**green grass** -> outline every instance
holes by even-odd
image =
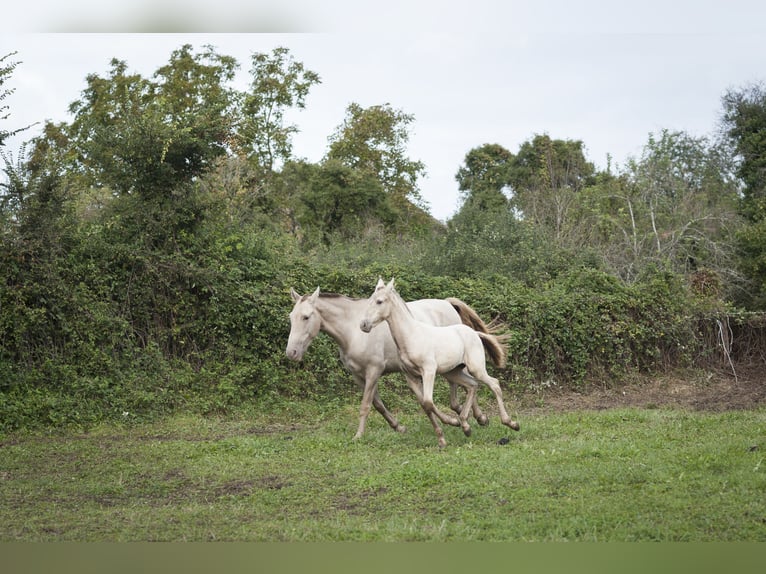
[[[377,414],[371,415],[366,436],[359,442],[350,441],[356,426],[356,405],[336,404],[331,408],[300,404],[275,412],[244,412],[226,419],[183,415],[160,422],[99,427],[84,433],[9,435],[0,439],[0,541],[137,541],[226,540],[249,541],[445,541],[449,540],[582,541],[766,541],[766,410],[705,414],[673,410],[618,410],[556,414],[520,414],[522,432],[513,434],[493,417],[489,427],[474,426],[473,437],[465,438],[459,429],[445,428],[448,448],[439,450],[428,420],[413,410],[399,413],[409,430],[403,435],[391,431]]]

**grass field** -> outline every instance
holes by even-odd
[[[0,438],[0,535],[1,541],[339,541],[766,541],[766,413],[763,409],[711,414],[665,408],[518,414],[523,430],[513,434],[494,417],[488,427],[475,427],[470,439],[454,428],[445,429],[448,448],[439,450],[429,422],[415,410],[399,413],[409,432],[401,435],[390,430],[378,414],[371,415],[366,436],[359,442],[350,441],[356,426],[357,404],[341,403],[321,408],[307,403],[266,411],[243,411],[227,418],[180,416],[159,422],[97,427],[86,433],[12,435]]]

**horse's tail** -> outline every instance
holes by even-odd
[[[446,299],[457,312],[463,324],[468,326],[478,333],[490,359],[495,366],[502,368],[506,365],[507,347],[507,341],[511,338],[506,332],[506,325],[497,319],[493,319],[489,324],[485,323],[474,309],[466,303],[459,299],[455,298],[448,298]]]
[[[508,340],[508,335],[495,335],[478,331],[476,331],[480,338],[487,354],[494,365],[500,368],[506,367],[507,349],[506,341]]]
[[[459,315],[462,323],[481,333],[497,335],[506,329],[506,325],[497,319],[494,319],[487,325],[473,308],[461,300],[456,298],[447,298],[446,301],[449,302]]]

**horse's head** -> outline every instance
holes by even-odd
[[[291,287],[291,296],[295,304],[289,316],[291,325],[286,351],[287,357],[296,361],[300,361],[311,342],[320,331],[321,323],[321,318],[316,309],[316,304],[320,291],[318,286],[312,295],[301,296]]]
[[[392,298],[397,294],[394,290],[394,281],[393,277],[387,286],[381,278],[379,278],[376,288],[368,301],[364,317],[359,326],[363,332],[368,333],[381,322],[388,318],[393,303]]]

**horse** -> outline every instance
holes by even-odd
[[[396,347],[387,325],[383,325],[373,333],[366,335],[358,327],[364,313],[367,299],[356,299],[333,293],[322,293],[318,286],[312,294],[300,295],[291,287],[290,294],[295,306],[290,313],[291,328],[285,353],[290,360],[300,361],[311,343],[320,331],[325,332],[338,343],[341,361],[352,374],[353,379],[363,391],[358,428],[353,438],[358,439],[364,434],[371,403],[395,431],[402,432],[406,430],[386,407],[380,398],[377,387],[378,380],[384,374],[402,371]],[[437,325],[444,325],[464,323],[473,329],[489,333],[499,328],[493,323],[487,325],[471,307],[457,298],[441,299],[422,299],[406,304],[419,320]],[[449,373],[451,408],[456,412],[463,411],[457,396],[457,387],[463,383],[464,373]],[[475,400],[472,406],[474,416],[480,425],[488,425],[488,419],[479,408]],[[412,381],[408,380],[408,384],[417,397],[421,390],[412,386]],[[460,425],[455,418],[446,424]]]
[[[426,323],[416,318],[396,291],[393,278],[387,285],[380,278],[375,290],[369,299],[359,328],[364,332],[369,333],[383,322],[387,323],[397,348],[401,363],[407,378],[420,378],[422,385],[422,407],[432,422],[441,448],[447,445],[437,419],[441,419],[433,403],[434,378],[437,373],[444,374],[447,379],[460,373],[460,379],[471,399],[475,396],[477,381],[484,382],[496,396],[502,423],[517,431],[521,426],[506,413],[499,381],[487,373],[485,350],[495,364],[501,367],[505,365],[506,348],[502,340],[495,335],[474,330],[464,324],[436,325]],[[467,416],[470,405],[467,397],[465,406],[459,415],[460,423],[466,435],[470,434]]]

